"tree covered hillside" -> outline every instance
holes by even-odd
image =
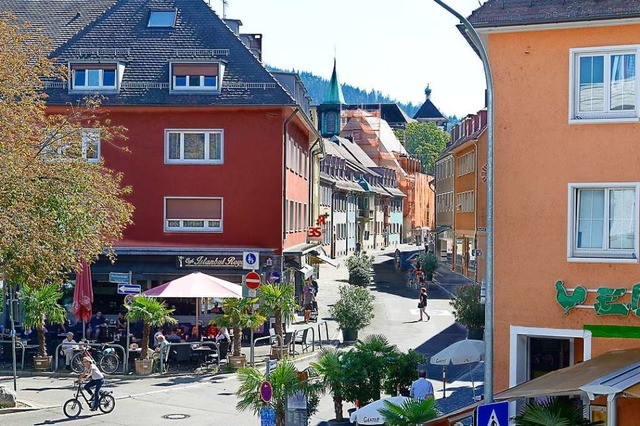
[[[408,104],[396,101],[376,90],[366,91],[356,87],[346,84],[342,84],[342,88],[345,100],[347,104],[370,103],[397,103],[409,116],[413,116],[421,106],[411,103]],[[292,72],[297,72],[301,78],[312,99],[312,104],[317,104],[321,103],[328,89],[329,80],[323,78],[306,71],[294,71]],[[290,72],[290,70],[284,70],[266,65],[270,71],[281,72]]]

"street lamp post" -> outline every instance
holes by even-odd
[[[494,258],[494,213],[493,209],[494,187],[493,173],[494,143],[494,118],[493,87],[492,75],[487,53],[483,43],[475,29],[468,20],[441,0],[433,0],[439,5],[460,20],[470,39],[476,47],[483,64],[487,88],[487,163],[486,184],[487,188],[486,201],[486,270],[485,276],[486,290],[485,317],[485,348],[484,403],[489,404],[493,402],[493,344],[494,320],[493,316],[494,310],[493,274]]]

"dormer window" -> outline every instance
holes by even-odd
[[[161,28],[170,28],[175,26],[176,10],[163,11],[157,10],[151,10],[149,16],[148,27]]]
[[[183,91],[208,92],[218,92],[220,89],[220,83],[222,72],[222,65],[218,63],[175,63],[171,65],[171,89],[176,92]]]
[[[117,64],[71,64],[71,81],[70,92],[117,92],[124,67]]]

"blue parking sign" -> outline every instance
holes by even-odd
[[[506,402],[501,402],[477,406],[477,419],[476,426],[509,426],[509,403],[505,401]]]
[[[275,424],[275,410],[270,408],[266,408],[268,409],[264,409],[260,410],[260,412],[261,426],[274,426]]]

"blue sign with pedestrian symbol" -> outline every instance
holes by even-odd
[[[478,406],[477,411],[477,421],[476,426],[509,426],[509,403],[505,401],[506,402],[500,402]]]
[[[260,412],[261,426],[274,426],[275,424],[275,410],[273,409],[267,408],[269,409],[262,409]]]
[[[258,270],[259,268],[259,252],[243,252],[243,269],[254,270]]]

